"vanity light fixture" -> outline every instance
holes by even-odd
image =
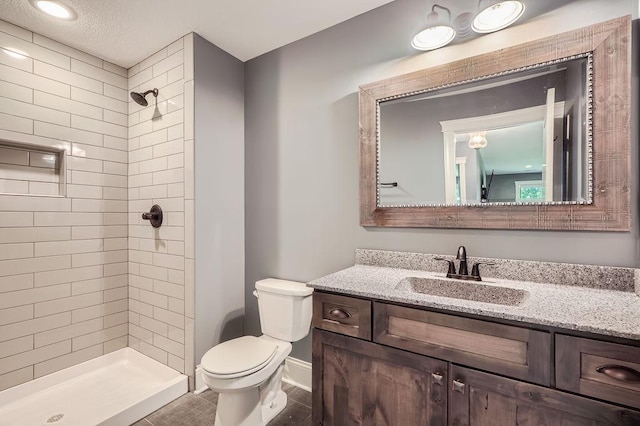
[[[434,3],[432,7],[432,11],[428,16],[427,20],[428,24],[426,28],[414,36],[411,44],[415,49],[427,51],[437,49],[450,43],[456,37],[456,31],[451,25],[451,13],[449,9]],[[436,7],[448,13],[448,20],[443,15],[436,12]]]
[[[37,9],[47,14],[56,18],[67,20],[72,20],[76,18],[76,14],[71,7],[60,1],[56,0],[31,0],[31,4]]]
[[[432,5],[432,11],[427,18],[427,27],[413,37],[411,44],[415,49],[424,51],[433,50],[446,46],[456,38],[464,38],[474,33],[491,33],[505,28],[511,25],[521,18],[525,9],[524,1],[514,0],[479,0],[476,14],[467,11],[460,14],[453,20],[450,9],[436,4]],[[448,18],[441,13],[436,12],[436,8],[447,12]]]
[[[468,144],[469,148],[478,150],[486,147],[488,143],[486,137],[486,131],[481,131],[479,132],[472,132],[468,134],[470,138]]]
[[[472,23],[472,29],[478,33],[491,33],[505,28],[516,22],[524,14],[525,6],[523,2],[514,0],[505,1],[495,0],[480,0],[478,6],[479,11]]]

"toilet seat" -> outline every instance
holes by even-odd
[[[275,342],[251,336],[244,336],[217,345],[205,353],[201,361],[201,366],[211,377],[220,378],[226,378],[230,379],[249,375],[265,367],[274,357],[278,350],[278,346]]]

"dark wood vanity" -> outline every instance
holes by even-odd
[[[484,425],[497,426],[536,425],[640,425],[640,342],[577,332],[549,327],[441,311],[325,292],[315,291],[313,298],[313,425]]]

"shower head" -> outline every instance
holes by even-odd
[[[142,106],[147,106],[148,104],[147,100],[145,99],[148,94],[153,93],[154,97],[156,97],[157,99],[158,94],[158,90],[159,89],[155,88],[142,93],[136,92],[131,92],[130,94],[132,99],[137,103]]]

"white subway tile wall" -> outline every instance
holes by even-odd
[[[160,91],[156,102],[151,94],[147,96],[149,106],[143,107],[129,99],[128,132],[129,161],[128,166],[128,185],[129,313],[129,346],[181,372],[194,376],[193,349],[185,346],[186,338],[185,295],[193,291],[194,280],[185,280],[185,241],[193,245],[193,237],[185,234],[185,183],[193,181],[193,176],[186,176],[185,129],[193,125],[193,118],[189,124],[185,122],[192,110],[185,103],[185,99],[193,99],[193,94],[184,91],[193,91],[193,72],[189,77],[183,72],[184,68],[194,69],[184,61],[193,61],[193,35],[189,34],[134,66],[128,72],[129,91],[143,92],[156,88]],[[149,211],[154,204],[160,205],[164,213],[164,223],[157,230],[141,218],[141,213]],[[193,336],[189,344],[193,345]]]
[[[0,141],[30,143],[67,150],[67,197],[32,196],[53,194],[56,176],[43,177],[44,172],[33,175],[33,167],[47,167],[47,159],[32,157],[28,164],[5,149],[0,150],[0,192],[32,195],[0,195],[0,390],[16,385],[127,346],[129,333],[128,292],[128,153],[127,126],[128,102],[127,71],[104,61],[0,20],[0,45],[14,47],[27,53],[28,57],[20,58],[0,52]],[[166,363],[181,365],[168,355],[178,352],[183,336],[171,330],[182,322],[165,313],[177,315],[181,308],[176,293],[166,286],[173,274],[168,274],[159,286],[167,300],[155,320],[164,322],[167,328],[161,339],[145,341],[164,353]],[[173,257],[159,257],[153,266],[179,267],[182,263]],[[170,158],[172,146],[160,147],[168,165],[182,168],[178,158]],[[164,62],[155,64],[159,73],[174,63],[177,50]],[[185,235],[183,228],[170,234],[175,238]],[[179,196],[171,194],[171,208],[179,207],[174,200]],[[162,173],[151,164],[148,174]],[[160,129],[168,121],[160,121],[151,126]],[[182,105],[181,98],[174,95],[176,105]],[[182,121],[171,115],[172,123]],[[174,83],[178,71],[171,72]],[[163,240],[164,247],[174,247]],[[145,236],[153,238],[150,230]]]

